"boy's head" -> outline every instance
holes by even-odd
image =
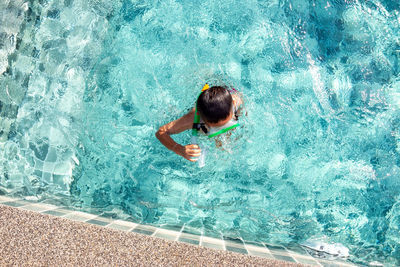
[[[197,101],[197,109],[201,116],[207,123],[211,124],[215,124],[226,120],[231,114],[233,101],[230,92],[226,88],[219,86],[214,86],[206,90],[201,93]]]

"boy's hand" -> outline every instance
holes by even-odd
[[[201,155],[201,150],[199,146],[195,144],[190,144],[188,145],[182,146],[181,145],[177,153],[186,159],[193,162],[197,161],[199,156]]]

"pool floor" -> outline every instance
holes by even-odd
[[[31,202],[24,200],[0,196],[0,240],[1,238],[0,252],[3,256],[0,260],[0,265],[58,265],[62,264],[83,265],[113,265],[158,266],[162,265],[187,266],[217,265],[240,266],[246,265],[255,266],[300,266],[304,265],[325,266],[355,266],[350,263],[339,261],[331,261],[313,258],[301,247],[291,249],[274,245],[213,238],[189,233],[184,228],[171,230],[119,220],[115,220],[99,216],[49,204]]]

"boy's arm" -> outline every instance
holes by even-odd
[[[178,119],[168,123],[160,127],[158,131],[156,132],[156,136],[163,145],[170,150],[183,157],[191,161],[197,161],[197,159],[191,157],[196,157],[200,156],[201,150],[197,145],[188,144],[190,145],[183,146],[175,142],[170,136],[170,135],[179,133],[192,128],[194,117],[195,109],[193,108],[190,112]]]

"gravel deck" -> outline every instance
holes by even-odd
[[[169,241],[153,237],[130,232],[125,232],[102,227],[86,223],[77,222],[61,218],[2,205],[0,205],[0,265],[31,266],[92,266],[96,265],[105,266],[304,266],[304,265],[239,254],[226,251],[215,250],[174,241]]]

